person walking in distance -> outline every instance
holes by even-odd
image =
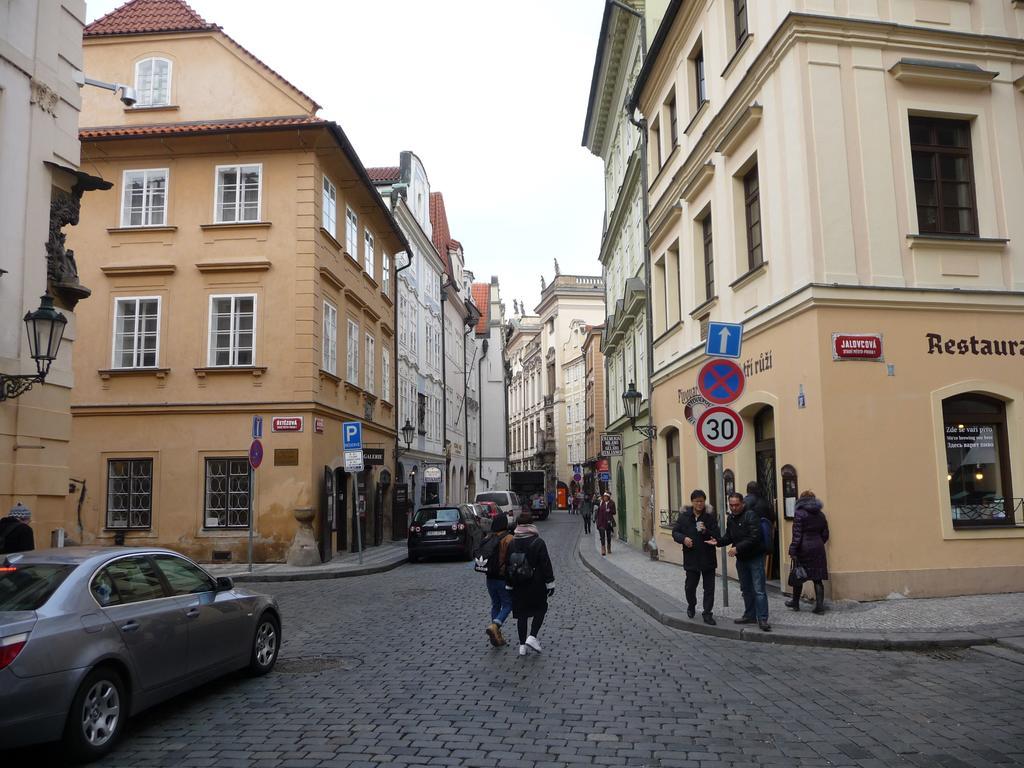
[[[823,504],[812,491],[807,490],[801,493],[795,505],[795,515],[789,552],[795,568],[798,564],[804,568],[807,580],[814,582],[815,606],[813,613],[818,615],[825,613],[823,581],[829,578],[825,545],[829,539],[829,531],[827,519],[823,511]],[[800,599],[805,581],[796,581],[793,585],[792,599],[784,604],[796,611],[800,610]]]
[[[707,545],[723,547],[728,546],[728,556],[736,558],[736,567],[744,603],[744,615],[739,619],[733,620],[738,624],[757,623],[762,631],[771,632],[764,567],[764,547],[759,518],[755,511],[745,509],[742,495],[735,493],[728,496],[729,513],[725,537],[707,539]]]
[[[601,554],[604,556],[611,553],[612,535],[615,525],[616,507],[609,492],[605,491],[601,501],[598,506],[595,521],[601,541]]]
[[[491,602],[491,621],[485,630],[491,644],[497,648],[508,644],[500,631],[512,610],[511,592],[506,589],[506,570],[508,554],[513,538],[508,528],[507,515],[500,514],[492,519],[490,532],[481,543],[475,555],[476,562],[475,569],[486,574],[486,583]]]
[[[548,608],[547,599],[554,594],[554,579],[551,561],[545,544],[533,522],[532,514],[525,512],[519,516],[512,543],[509,548],[506,569],[507,587],[512,593],[512,612],[518,623],[519,656],[526,656],[528,647],[538,654],[542,651],[538,636]]]
[[[593,508],[594,504],[592,496],[584,494],[580,498],[579,509],[584,525],[584,533],[588,535],[591,533],[591,520],[593,513]]]
[[[34,550],[34,533],[29,524],[31,520],[31,511],[19,502],[10,511],[8,515],[0,520],[0,554],[7,554]]]
[[[701,490],[694,490],[691,495],[691,504],[679,514],[672,531],[673,540],[682,545],[685,576],[684,589],[687,605],[687,616],[693,619],[695,615],[697,581],[703,581],[703,593],[702,616],[705,624],[716,625],[713,613],[715,595],[716,551],[706,545],[707,540],[720,538],[720,530],[714,510],[706,504],[706,493]]]

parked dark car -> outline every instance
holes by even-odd
[[[7,555],[0,563],[0,743],[5,749],[61,739],[72,758],[87,761],[101,757],[113,748],[129,716],[228,672],[243,668],[261,676],[274,667],[282,639],[279,607],[271,597],[235,588],[229,577],[214,578],[194,562],[168,549],[119,547],[51,549]]]
[[[410,562],[416,562],[424,557],[443,555],[457,555],[467,560],[471,559],[483,536],[483,531],[473,514],[466,507],[450,506],[428,506],[419,508],[413,518],[408,537],[408,550]]]

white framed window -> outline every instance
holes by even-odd
[[[354,259],[358,259],[358,241],[357,237],[358,231],[358,218],[356,214],[350,207],[346,206],[346,252]]]
[[[387,252],[382,252],[382,293],[391,299],[391,258]]]
[[[375,393],[375,338],[368,332],[365,336],[365,350],[364,389],[371,394]]]
[[[365,270],[370,277],[374,277],[375,269],[374,240],[373,234],[368,230],[364,228],[364,258]]]
[[[381,360],[382,365],[381,392],[381,396],[384,401],[391,402],[391,365],[390,350],[385,346],[383,346]]]
[[[253,222],[260,221],[261,190],[262,184],[262,163],[249,165],[229,165],[216,167],[215,223]]]
[[[337,308],[330,302],[325,300],[323,307],[323,369],[329,373],[337,375]]]
[[[335,186],[325,174],[323,178],[322,201],[322,227],[333,237],[337,238],[337,191]]]
[[[229,366],[250,366],[254,365],[256,296],[251,294],[244,295],[215,295],[210,297],[210,326],[208,360],[208,365],[212,367]]]
[[[130,297],[115,299],[115,314],[114,318],[112,368],[137,368],[156,367],[159,359],[159,331],[160,297]]]
[[[352,384],[358,386],[359,380],[358,376],[359,370],[359,324],[350,319],[347,322],[347,371],[346,380]]]
[[[150,57],[137,62],[135,66],[135,78],[136,102],[134,106],[139,107],[165,106],[170,104],[170,93],[172,65],[169,60],[158,57]]]
[[[160,169],[126,170],[123,174],[123,193],[121,215],[121,227],[162,226],[166,224],[166,213],[168,168]]]

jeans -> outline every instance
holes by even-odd
[[[759,621],[768,621],[768,603],[766,591],[766,580],[764,568],[764,554],[745,560],[736,559],[736,566],[744,602],[744,618],[755,618]]]
[[[500,626],[504,624],[511,612],[512,608],[512,600],[511,593],[506,587],[506,580],[487,578],[487,587],[491,600],[491,617],[492,621]]]
[[[584,530],[585,534],[591,534],[591,515],[585,513],[583,514]]]
[[[696,570],[685,570],[684,590],[688,609],[694,609],[696,605],[696,593],[698,580],[703,581],[703,614],[711,615],[714,606],[715,592],[715,580],[716,568]]]
[[[518,633],[520,645],[524,645],[528,636],[527,632],[529,626],[529,634],[537,638],[545,616],[545,612],[540,612],[530,617],[524,616],[518,617]]]

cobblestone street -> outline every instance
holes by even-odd
[[[559,513],[541,526],[555,562],[556,593],[541,635],[545,653],[520,659],[512,646],[495,651],[484,636],[488,605],[483,580],[467,563],[447,561],[405,566],[376,576],[336,580],[252,585],[277,595],[283,609],[285,642],[278,669],[264,679],[228,678],[167,703],[133,721],[121,746],[101,766],[198,768],[408,765],[525,767],[565,765],[706,766],[983,767],[1024,764],[1024,665],[987,657],[975,651],[946,651],[930,655],[767,646],[688,634],[659,625],[613,593],[583,568],[575,554],[579,520]],[[40,765],[53,761],[45,749],[33,749],[0,758],[2,765]]]

